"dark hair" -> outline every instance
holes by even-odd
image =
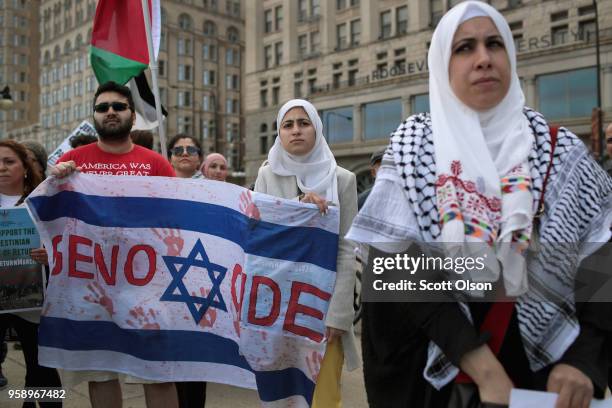
[[[0,140],[0,147],[5,147],[11,149],[18,156],[24,167],[24,171],[27,176],[24,180],[24,189],[21,197],[17,204],[21,204],[26,197],[42,182],[42,175],[37,171],[28,157],[27,149],[22,144],[10,139],[3,140]]]
[[[22,145],[32,152],[43,170],[43,174],[41,175],[44,179],[45,175],[44,173],[47,169],[47,163],[48,155],[46,150],[43,145],[36,141],[30,140],[22,141]]]
[[[198,148],[199,152],[199,157],[202,158],[203,154],[201,146],[200,141],[190,135],[179,133],[171,138],[168,143],[167,146],[167,152],[169,160],[172,154],[171,151],[175,144],[181,139],[190,139],[197,148]]]
[[[82,133],[70,138],[70,146],[74,149],[78,147],[90,144],[95,142],[98,140],[95,136]]]
[[[133,143],[139,145],[153,151],[153,132],[146,130],[134,130],[129,133]]]
[[[125,97],[128,101],[128,105],[132,112],[135,112],[134,102],[131,91],[127,86],[121,85],[117,83],[112,81],[108,81],[98,87],[93,100],[93,106],[95,106],[98,96],[103,93],[110,92],[115,92]]]

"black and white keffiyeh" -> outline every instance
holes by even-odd
[[[551,167],[545,193],[545,212],[541,219],[540,230],[540,242],[556,244],[543,246],[527,263],[529,291],[518,298],[516,305],[519,327],[527,356],[532,370],[536,371],[560,359],[579,333],[573,297],[575,275],[580,261],[609,240],[612,215],[612,179],[593,159],[581,140],[565,128],[559,129],[551,166],[551,140],[549,126],[541,115],[526,107],[524,111],[534,138],[528,161],[531,178],[534,214],[539,201],[546,172]],[[356,218],[346,238],[369,244],[412,242],[435,242],[440,234],[440,224],[435,191],[436,167],[430,114],[417,114],[405,120],[391,136],[391,142],[383,159],[383,163],[370,197]],[[430,343],[427,363],[424,376],[434,387],[439,388],[449,383],[459,371],[434,343]],[[463,310],[469,316],[466,304],[461,304]]]

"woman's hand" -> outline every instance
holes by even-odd
[[[576,368],[566,364],[558,364],[554,366],[549,375],[547,385],[547,391],[560,394],[554,408],[587,408],[593,397],[593,385],[591,380],[582,372]]]
[[[59,178],[63,178],[68,176],[75,171],[79,171],[82,169],[76,166],[76,163],[73,161],[68,161],[66,162],[62,162],[51,168],[50,174]]]
[[[328,208],[326,199],[312,192],[307,192],[309,193],[305,193],[300,199],[300,202],[307,203],[312,203],[317,205],[321,214],[326,214]]]
[[[326,334],[327,342],[332,344],[335,340],[339,340],[346,331],[332,327],[327,326],[326,329]]]
[[[46,250],[43,248],[38,248],[36,249],[31,249],[30,253],[30,257],[35,261],[40,264],[44,265],[48,265],[48,259]]]
[[[500,363],[486,344],[465,354],[460,361],[460,366],[462,370],[472,378],[477,385],[481,401],[485,402],[508,405],[513,384]]]

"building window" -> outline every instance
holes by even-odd
[[[260,107],[263,108],[267,107],[268,105],[268,94],[267,89],[261,89],[260,92]]]
[[[267,135],[264,135],[260,136],[260,154],[262,155],[266,155],[268,152],[268,137]]]
[[[214,95],[204,95],[202,101],[202,110],[208,112],[214,111],[215,109],[215,99]]]
[[[298,81],[294,82],[294,97],[297,98],[301,98],[303,95],[302,91],[303,85],[303,81],[299,80],[301,81]]]
[[[272,46],[270,45],[268,45],[264,47],[264,68],[270,68],[272,64]]]
[[[275,9],[275,30],[278,31],[282,29],[283,11],[282,6],[277,6]]]
[[[280,94],[280,87],[277,86],[272,88],[272,105],[275,106],[279,104]]]
[[[298,8],[297,6],[298,12],[298,22],[302,22],[307,20],[308,15],[307,14],[307,0],[298,0]]]
[[[347,24],[344,23],[337,25],[336,29],[337,39],[337,49],[342,49],[346,48],[347,42],[346,25]]]
[[[430,10],[431,26],[433,27],[437,26],[438,23],[442,17],[444,13],[442,0],[429,0],[430,4]]]
[[[282,46],[283,48],[283,43],[281,42],[279,42],[275,44],[275,64],[276,66],[281,65],[282,61],[283,51]]]
[[[264,33],[268,33],[272,32],[273,24],[273,20],[272,11],[271,9],[269,10],[265,10],[264,13]]]
[[[321,111],[321,115],[324,133],[329,143],[348,142],[353,141],[353,108],[349,106],[347,107],[343,107]]]
[[[539,106],[539,110],[545,117],[557,119],[564,118],[587,117],[591,115],[592,108],[597,106],[596,68],[587,68],[565,72],[539,76],[537,79],[537,85]]]
[[[229,27],[227,30],[227,37],[229,42],[232,43],[237,43],[239,40],[239,32],[236,28],[232,27]]]
[[[351,21],[350,25],[351,31],[351,43],[350,41],[351,46],[355,46],[359,45],[360,41],[361,29],[361,24],[359,19]]]
[[[209,86],[211,85],[215,85],[215,71],[213,70],[204,70],[203,73],[203,85]]]
[[[430,110],[429,99],[429,94],[419,94],[421,95],[416,95],[412,97],[412,108],[413,114],[420,113],[429,112]]]
[[[177,103],[179,107],[190,107],[191,105],[191,92],[189,91],[179,91],[177,95]]]
[[[588,20],[579,22],[579,36],[583,41],[590,42],[595,40],[596,30],[596,24],[595,20]]]
[[[158,63],[158,73],[161,77],[165,76],[165,63],[163,60],[159,60]]]
[[[298,57],[303,59],[306,55],[308,51],[307,50],[307,34],[303,34],[298,36]]]
[[[568,25],[560,25],[562,26],[553,27],[551,28],[551,32],[552,44],[555,45],[560,45],[565,43],[567,39],[569,32]]]
[[[311,0],[311,16],[315,17],[320,15],[320,1],[318,0]]]
[[[348,71],[348,86],[352,86],[356,85],[356,81],[358,72],[358,69],[353,69]]]
[[[319,31],[314,31],[310,33],[310,35],[311,53],[318,53],[320,48],[320,36]]]
[[[205,21],[204,24],[204,29],[203,31],[205,36],[212,36],[216,35],[216,26],[214,22],[210,21]]]
[[[178,55],[192,55],[192,43],[191,39],[185,38],[180,38],[176,41],[178,41],[177,46],[177,51]]]
[[[191,134],[192,129],[191,126],[191,117],[187,116],[178,116],[177,121],[177,123],[178,133],[182,133]]]
[[[191,81],[192,79],[191,73],[192,73],[190,65],[180,64],[179,63],[178,70],[178,80],[181,81]]]
[[[396,9],[396,34],[399,35],[406,34],[408,30],[408,6],[403,6]]]
[[[390,133],[394,130],[402,118],[402,110],[401,99],[396,99],[379,102],[369,103],[364,106],[365,140],[388,138]]]
[[[568,11],[566,10],[562,11],[561,11],[553,13],[550,16],[550,21],[552,22],[556,22],[566,20],[568,17]]]
[[[192,21],[190,16],[186,14],[181,14],[178,19],[179,27],[183,30],[190,30],[192,27]]]
[[[238,90],[239,88],[239,76],[235,74],[227,74],[226,77],[226,89],[231,90]]]
[[[336,0],[336,8],[337,10],[341,10],[345,8],[346,8],[347,3],[346,0]]]
[[[391,30],[392,26],[391,21],[391,11],[385,11],[381,13],[380,14],[380,38],[382,39],[389,38],[391,35]]]

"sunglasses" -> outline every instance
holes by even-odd
[[[125,111],[129,107],[127,103],[119,102],[115,102],[107,103],[109,102],[104,102],[98,104],[94,106],[94,111],[98,113],[106,113],[112,106],[112,109],[116,112],[120,112]]]
[[[198,155],[200,151],[201,150],[194,146],[177,146],[173,148],[172,147],[171,151],[173,155],[178,156],[182,155],[186,151],[188,155],[192,156],[197,155]]]

